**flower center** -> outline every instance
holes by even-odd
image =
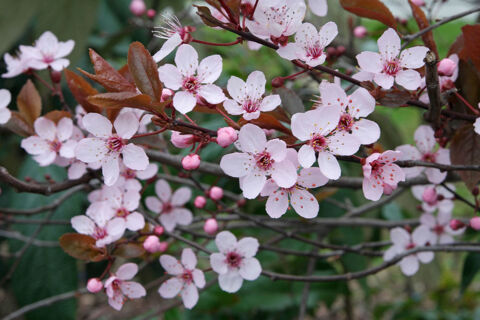
[[[43,57],[43,62],[47,64],[49,64],[53,62],[55,61],[53,60],[55,60],[53,55],[51,54],[44,54]]]
[[[238,253],[234,252],[229,252],[226,257],[226,261],[225,261],[230,267],[234,268],[238,268],[240,266],[240,262],[241,264],[243,258]]]
[[[173,208],[173,207],[170,202],[165,202],[164,204],[163,202],[162,214],[167,214],[171,212]]]
[[[433,153],[427,153],[422,156],[422,160],[426,162],[430,162],[434,163],[436,159],[436,155]]]
[[[50,141],[49,144],[51,150],[58,153],[59,152],[62,145],[62,143],[60,141],[56,140],[52,141]]]
[[[127,170],[126,168],[122,174],[122,176],[126,179],[134,179],[136,176],[136,174],[134,170],[127,168]]]
[[[386,62],[384,65],[384,72],[389,75],[396,75],[396,74],[400,69],[400,67],[397,59],[394,59],[394,60]]]
[[[193,278],[192,274],[190,270],[185,270],[183,274],[182,273],[181,277],[186,284],[188,284],[192,283],[193,279]]]
[[[314,135],[314,136],[310,141],[310,146],[316,151],[321,151],[326,149],[327,145],[327,141],[325,137],[320,135]]]
[[[116,136],[111,136],[113,137],[109,137],[107,141],[107,148],[111,151],[116,152],[120,152],[123,148],[125,146],[125,142],[120,137]]]
[[[438,235],[439,235],[443,234],[445,230],[444,231],[444,226],[440,225],[436,225],[433,229],[434,232]]]
[[[243,109],[248,113],[252,113],[257,111],[260,105],[258,100],[246,100],[243,105]]]
[[[347,113],[345,113],[341,115],[337,128],[342,131],[344,131],[351,132],[354,122],[353,118]]]
[[[265,171],[271,169],[275,161],[271,157],[269,153],[265,151],[260,153],[259,153],[254,156],[256,163],[257,167]]]
[[[318,44],[313,45],[315,46],[311,46],[307,48],[306,49],[306,56],[310,58],[315,59],[323,55],[323,48]]]
[[[119,208],[116,213],[116,216],[126,218],[130,213],[127,209],[122,207],[123,208]]]
[[[193,94],[196,94],[200,86],[199,82],[196,77],[191,76],[189,77],[188,77],[183,80],[183,84],[182,86],[184,90]]]
[[[416,247],[415,243],[410,243],[406,246],[406,250],[408,250],[412,249]]]
[[[105,229],[100,227],[96,226],[93,234],[92,237],[96,240],[102,239],[106,237],[107,235],[107,233]]]

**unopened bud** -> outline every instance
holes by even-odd
[[[427,187],[424,191],[422,195],[422,200],[428,204],[430,205],[434,205],[437,201],[438,199],[436,190],[432,187]]]
[[[162,235],[164,232],[164,228],[161,226],[156,226],[154,229],[154,233],[158,236]]]
[[[461,221],[457,219],[452,219],[449,223],[450,228],[455,231],[460,229],[466,226],[465,225],[462,221]]]
[[[180,132],[176,131],[172,131],[171,140],[172,143],[175,147],[180,148],[186,148],[191,146],[195,141],[195,136],[191,134],[181,134]]]
[[[472,195],[476,197],[477,196],[479,195],[479,189],[478,187],[474,187],[472,190]]]
[[[62,75],[60,71],[58,71],[52,70],[50,73],[50,77],[52,82],[55,83],[60,83],[61,81]]]
[[[364,38],[367,34],[368,33],[367,29],[363,26],[358,26],[354,29],[353,33],[355,37],[360,38]]]
[[[209,196],[212,200],[216,200],[216,201],[220,200],[223,196],[223,189],[217,186],[213,186],[209,191]]]
[[[143,246],[146,251],[150,253],[154,253],[160,251],[160,242],[158,237],[153,235],[149,236],[148,236],[143,243]]]
[[[160,242],[159,251],[160,252],[165,252],[168,248],[168,242],[162,241],[164,242]]]
[[[215,234],[218,230],[218,224],[216,219],[214,218],[210,218],[206,220],[203,228],[206,233],[210,235],[211,235]]]
[[[339,56],[343,55],[346,51],[346,50],[345,46],[341,45],[342,46],[338,46],[336,49],[336,55]]]
[[[87,283],[87,290],[92,293],[96,293],[102,290],[103,289],[103,285],[99,278],[90,278]]]
[[[283,77],[276,77],[272,80],[271,85],[272,83],[272,87],[277,88],[284,86],[284,82],[285,82]]]
[[[246,204],[246,200],[247,199],[243,198],[241,199],[236,202],[239,207],[241,207],[245,205]]]
[[[224,128],[219,128],[217,131],[217,136],[216,140],[217,144],[224,148],[229,146],[230,145],[238,139],[238,135],[236,130],[230,127],[222,127]]]
[[[143,15],[146,11],[146,6],[143,0],[132,0],[129,7],[130,10],[134,15],[139,16]]]
[[[417,6],[424,6],[425,4],[424,0],[411,0],[413,4],[415,4]]]
[[[201,209],[205,207],[207,201],[205,197],[201,196],[197,196],[194,201],[194,206],[197,208]]]
[[[182,167],[186,170],[193,170],[197,169],[200,165],[201,160],[199,155],[195,154],[191,154],[184,157],[181,162],[182,163]]]
[[[470,221],[470,225],[473,229],[478,231],[479,229],[480,231],[480,217],[473,217]]]
[[[147,17],[151,19],[153,19],[156,15],[156,10],[152,9],[148,9],[150,10],[147,10]]]
[[[457,67],[457,64],[452,60],[448,58],[443,58],[438,64],[438,74],[441,76],[445,76],[449,77],[453,75],[454,72]]]

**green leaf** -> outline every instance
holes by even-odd
[[[475,276],[480,269],[480,253],[474,253],[472,252],[467,255],[464,261],[464,263],[462,273],[460,291],[462,295],[473,280]]]
[[[77,269],[75,260],[63,252],[60,247],[39,247],[31,246],[24,254],[10,282],[11,287],[19,305],[22,306],[33,303],[39,300],[77,289]],[[54,320],[67,320],[76,318],[76,299],[69,299],[28,313],[25,318],[29,320],[45,319]],[[53,180],[60,181],[66,179],[65,169],[54,166],[44,168],[37,165],[32,159],[28,158],[21,168],[18,177],[23,178],[27,176],[39,181],[44,181],[44,175],[49,174]],[[25,209],[40,207],[50,203],[62,194],[47,196],[35,194],[15,193],[9,189],[10,208]],[[83,213],[84,194],[77,193],[62,204],[53,214],[52,219],[59,220],[69,220],[72,216]],[[57,241],[61,235],[72,230],[69,225],[48,225],[43,228],[37,238],[42,240]],[[34,224],[23,224],[21,225],[14,225],[14,229],[26,235],[32,234],[38,226]],[[13,251],[19,250],[25,243],[12,240],[9,245]],[[47,213],[43,213],[29,217],[25,219],[41,219]]]

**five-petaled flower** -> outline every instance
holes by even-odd
[[[156,182],[155,187],[155,191],[158,197],[152,196],[147,197],[145,201],[147,208],[153,212],[159,214],[159,220],[167,231],[172,231],[177,224],[182,225],[187,225],[191,223],[193,218],[191,211],[183,207],[191,199],[191,190],[186,187],[182,187],[176,190],[172,196],[172,191],[169,185],[165,180],[161,179]]]
[[[197,288],[203,288],[205,285],[205,279],[204,274],[200,269],[196,268],[197,263],[197,259],[191,248],[184,248],[181,257],[181,262],[172,256],[168,255],[162,255],[159,260],[166,273],[173,276],[161,285],[158,291],[162,297],[168,299],[173,298],[180,293],[184,305],[188,310],[194,307],[198,301],[199,296]]]
[[[140,193],[136,190],[128,190],[124,191],[117,187],[114,186],[105,188],[103,192],[103,196],[109,204],[109,210],[113,211],[114,216],[124,219],[126,228],[132,231],[137,231],[142,229],[145,225],[145,221],[143,215],[136,211],[134,211],[138,208],[140,201]]]
[[[125,230],[125,220],[122,218],[116,218],[115,213],[110,207],[108,201],[99,201],[91,204],[88,208],[85,215],[74,216],[71,220],[72,227],[79,233],[91,236],[96,240],[96,247],[103,247],[108,244],[112,243],[121,238]]]
[[[355,76],[360,80],[373,80],[384,89],[390,89],[395,82],[409,90],[416,90],[421,84],[421,76],[417,71],[413,70],[423,66],[425,56],[429,49],[423,46],[418,46],[407,49],[401,52],[401,40],[397,33],[394,29],[389,28],[378,40],[379,53],[367,51],[361,53],[357,55],[357,61],[362,71]]]
[[[89,163],[101,161],[102,165],[102,170],[104,178],[104,183],[109,186],[114,185],[119,176],[120,168],[119,159],[121,154],[125,166],[134,170],[145,170],[150,162],[143,148],[137,146],[132,143],[128,143],[128,139],[132,138],[139,128],[139,122],[137,117],[131,112],[119,114],[113,123],[116,133],[112,133],[112,124],[107,118],[97,113],[90,113],[84,116],[82,121],[86,130],[91,133],[94,137],[82,139],[78,144],[75,150],[75,154],[78,159],[84,162]]]
[[[421,225],[415,229],[412,234],[408,232],[403,228],[397,227],[390,230],[390,237],[393,244],[384,254],[384,260],[388,261],[392,260],[396,256],[414,248],[426,246],[429,242],[431,235],[429,228],[423,225]],[[408,276],[414,275],[419,270],[419,261],[423,263],[428,263],[432,261],[434,257],[434,253],[430,251],[422,251],[403,257],[400,262],[400,267],[403,273]]]
[[[359,149],[359,143],[349,135],[336,130],[340,120],[341,112],[340,104],[332,106],[323,106],[318,109],[313,110],[303,113],[297,113],[293,115],[291,125],[293,135],[301,141],[305,141],[298,153],[298,162],[305,168],[311,167],[315,162],[315,153],[318,152],[318,163],[321,171],[328,179],[338,179],[341,174],[341,169],[335,155],[352,155]]]
[[[333,22],[327,22],[318,32],[315,26],[309,23],[304,23],[295,35],[295,43],[288,43],[286,46],[278,48],[277,53],[282,57],[289,60],[293,60],[298,59],[303,61],[311,67],[314,67],[324,63],[326,59],[326,55],[325,48],[331,43],[338,33],[337,25]]]
[[[260,116],[260,112],[266,112],[274,110],[281,102],[280,95],[271,95],[261,98],[265,92],[265,86],[266,82],[265,75],[260,71],[253,71],[248,77],[246,82],[239,78],[234,76],[230,78],[227,85],[227,89],[230,95],[234,99],[228,99],[224,102],[224,106],[227,112],[233,115],[243,115],[244,120],[251,120],[256,119]]]
[[[131,280],[138,273],[138,266],[133,263],[126,263],[119,267],[116,272],[111,274],[111,276],[105,281],[105,285],[106,292],[110,306],[117,310],[120,310],[127,299],[137,299],[146,295],[146,289],[140,284]]]
[[[412,187],[412,193],[417,200],[422,201],[421,207],[424,212],[431,213],[437,210],[445,212],[451,212],[454,207],[454,194],[441,185],[418,185]],[[445,184],[449,189],[454,191],[456,187],[452,184]]]
[[[374,153],[365,159],[362,169],[364,177],[362,187],[364,195],[367,199],[374,201],[378,200],[383,193],[390,194],[393,190],[397,188],[398,183],[405,180],[405,175],[401,168],[393,162],[398,161],[402,152],[389,150],[382,153]]]
[[[429,242],[432,244],[449,244],[454,242],[453,236],[462,234],[465,230],[466,226],[463,227],[456,230],[453,230],[450,226],[450,221],[452,217],[451,211],[438,211],[436,216],[431,213],[425,213],[421,215],[420,220],[421,225],[428,227],[430,229],[431,233]]]
[[[187,44],[182,44],[178,49],[176,53],[175,60],[176,66],[169,64],[165,64],[158,69],[160,78],[167,88],[176,91],[173,98],[173,105],[175,109],[183,114],[191,112],[197,103],[197,99],[202,99],[211,104],[219,104],[225,100],[225,96],[221,88],[213,84],[220,76],[222,69],[222,59],[220,55],[214,55],[204,58],[199,65],[198,58],[198,54],[192,46]]]
[[[210,263],[213,270],[219,274],[218,280],[221,289],[227,292],[232,293],[237,292],[241,287],[244,279],[252,281],[258,278],[262,270],[259,261],[254,257],[258,250],[259,244],[257,239],[250,237],[241,238],[238,242],[234,235],[228,231],[222,231],[216,235],[215,242],[217,247],[220,252],[210,254]]]
[[[74,151],[76,144],[75,140],[71,139],[74,127],[71,119],[66,117],[61,118],[56,125],[52,120],[44,117],[41,117],[36,119],[34,123],[35,135],[22,140],[21,147],[26,150],[27,153],[34,155],[34,159],[42,166],[47,166],[53,163],[59,155],[65,158],[72,158],[75,156]]]
[[[290,188],[295,184],[297,175],[295,166],[286,158],[287,152],[287,147],[285,142],[278,139],[274,139],[267,142],[265,132],[257,126],[252,124],[246,124],[240,130],[236,144],[242,152],[236,152],[223,156],[220,162],[220,166],[225,173],[230,176],[240,178],[240,186],[243,192],[245,198],[252,199],[258,196],[265,184],[267,176],[271,176],[279,187]]]
[[[427,162],[450,165],[450,150],[440,147],[436,148],[436,141],[433,130],[430,126],[422,125],[417,128],[414,135],[414,139],[417,147],[410,145],[397,146],[396,150],[401,151],[403,155],[400,160],[419,160]],[[417,167],[405,168],[404,171],[407,178],[414,177],[424,172],[431,183],[438,184],[444,181],[447,175],[447,172],[443,172],[436,168]]]

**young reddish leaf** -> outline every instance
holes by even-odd
[[[88,97],[89,102],[99,107],[120,109],[126,107],[136,108],[149,111],[152,109],[148,107],[152,102],[152,99],[149,95],[132,92],[116,92],[112,93],[103,93]]]
[[[420,7],[415,4],[410,0],[409,1],[409,3],[411,7],[413,16],[416,21],[420,31],[426,28],[430,25],[428,20],[424,12]],[[428,31],[430,32],[427,32],[422,35],[422,39],[424,43],[431,51],[435,53],[437,59],[439,59],[439,57],[437,48],[433,35],[433,31]]]
[[[72,71],[65,69],[64,71],[67,84],[70,90],[78,103],[88,112],[101,113],[101,109],[87,101],[88,96],[94,95],[99,92],[91,86],[84,78],[78,75]]]
[[[480,23],[475,25],[467,25],[462,28],[463,37],[464,41],[464,46],[460,53],[460,57],[466,61],[471,60],[475,66],[478,72],[480,69]]]
[[[387,7],[379,0],[340,0],[341,6],[346,10],[356,15],[367,18],[373,19],[379,21],[388,26],[392,28],[396,29],[396,22],[395,18]]]
[[[238,122],[239,125],[242,126],[248,123],[252,123],[264,129],[272,129],[277,130],[288,135],[291,135],[291,131],[283,125],[276,118],[271,115],[266,113],[262,113],[259,118],[253,120],[247,121],[243,118],[241,118]]]
[[[135,42],[130,45],[128,53],[128,67],[137,87],[141,92],[150,96],[157,101],[161,101],[162,91],[162,85],[159,78],[158,69],[157,65],[150,54],[140,42]]]
[[[457,131],[451,142],[450,149],[450,156],[452,164],[457,165],[480,165],[480,135],[475,133],[471,124],[466,124]],[[458,171],[458,173],[469,189],[473,189],[480,180],[480,172],[476,171]]]
[[[79,69],[84,75],[102,85],[106,89],[111,92],[121,92],[125,91],[130,92],[136,92],[136,87],[132,84],[126,79],[115,69],[105,60],[97,53],[92,49],[90,49],[90,58],[93,65],[95,71],[95,75],[89,73],[81,69]]]
[[[36,134],[35,133],[32,125],[28,123],[27,122],[23,116],[18,112],[14,111],[12,111],[10,120],[4,125],[7,129],[21,136],[26,137]]]
[[[42,107],[42,103],[41,98],[36,88],[31,80],[27,80],[26,84],[22,88],[20,92],[17,97],[17,106],[21,114],[24,119],[28,124],[33,126],[34,121],[40,116]]]
[[[81,234],[73,233],[68,233],[61,236],[59,240],[60,245],[63,250],[68,254],[73,257],[77,259],[95,262],[101,261],[106,259],[106,253],[105,249],[96,247],[95,244],[96,243],[95,239],[89,236]]]
[[[117,71],[128,81],[133,85],[135,85],[135,81],[129,70],[128,64],[125,64],[125,65]]]
[[[54,122],[57,123],[63,118],[65,117],[67,118],[71,118],[71,113],[66,111],[57,110],[53,110],[45,114],[44,117],[49,119]]]
[[[120,244],[113,252],[112,255],[120,257],[129,259],[132,258],[136,258],[142,256],[145,252],[145,251],[142,245],[131,243]]]

